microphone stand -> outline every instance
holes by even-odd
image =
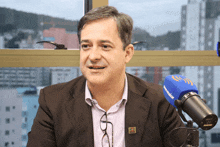
[[[186,128],[187,130],[187,137],[185,142],[183,146],[181,147],[199,147],[199,133],[198,128],[193,128],[193,121],[189,120],[189,122],[182,113],[182,109],[181,104],[182,104],[181,100],[176,100],[175,103],[176,107],[177,105],[178,112],[180,116],[184,122],[187,122]]]

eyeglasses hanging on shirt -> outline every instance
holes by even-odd
[[[103,132],[104,133],[101,141],[102,143],[102,147],[104,147],[103,141],[106,137],[107,139],[107,140],[109,147],[113,147],[114,143],[113,134],[113,124],[107,120],[107,113],[105,112],[100,119],[100,128]],[[111,146],[108,133],[107,132],[107,128],[108,124],[112,125],[112,146]]]

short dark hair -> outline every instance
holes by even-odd
[[[133,26],[133,22],[132,18],[128,15],[123,13],[119,13],[117,9],[115,7],[111,6],[104,6],[96,8],[95,8],[91,10],[82,17],[79,22],[78,26],[78,30],[77,35],[78,35],[79,43],[81,42],[81,32],[85,24],[92,21],[105,18],[113,18],[116,20],[119,36],[120,37],[123,44],[123,49],[125,49],[125,47],[131,43],[132,32]]]

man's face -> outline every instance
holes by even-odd
[[[129,52],[123,49],[123,44],[119,36],[117,28],[116,21],[112,18],[108,18],[106,19],[102,19],[90,22],[84,26],[81,32],[81,39],[80,62],[80,68],[82,73],[87,79],[89,84],[104,84],[113,82],[119,80],[119,77],[123,77],[125,73],[125,67],[126,63],[130,60]]]

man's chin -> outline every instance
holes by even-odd
[[[88,76],[90,77],[86,77],[88,83],[90,83],[90,84],[95,86],[95,85],[99,86],[104,85],[109,82],[107,82],[107,79],[102,78],[104,77],[94,76]]]

